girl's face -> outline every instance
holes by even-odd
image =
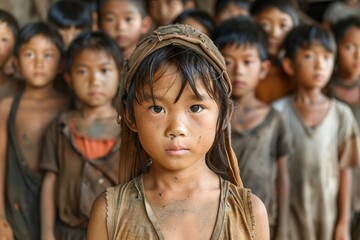
[[[279,52],[284,39],[287,34],[294,26],[293,20],[290,15],[281,11],[277,8],[271,7],[259,13],[255,18],[258,24],[260,24],[265,31],[267,32],[268,36],[268,52],[270,56],[275,57]]]
[[[338,53],[338,61],[337,59],[338,64],[340,77],[346,78],[350,78],[355,79],[360,77],[360,28],[356,27],[352,27],[345,33],[342,39],[339,44]]]
[[[104,51],[88,49],[82,51],[75,56],[73,62],[69,75],[67,75],[67,79],[72,87],[77,97],[85,106],[93,108],[112,104],[112,101],[117,92],[119,81],[119,74],[117,66],[113,58]]]
[[[177,171],[190,170],[199,165],[205,164],[205,156],[213,144],[215,137],[219,112],[218,104],[209,95],[199,79],[197,82],[196,87],[203,99],[197,98],[189,85],[186,85],[181,97],[176,101],[181,85],[181,76],[173,65],[168,65],[159,70],[155,73],[153,86],[154,102],[151,96],[150,86],[145,86],[145,97],[140,102],[134,101],[134,111],[135,123],[128,125],[132,130],[137,133],[142,146],[152,159],[153,164],[151,168],[160,169],[168,171]]]

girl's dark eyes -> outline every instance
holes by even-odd
[[[192,105],[190,108],[191,112],[199,112],[203,110],[203,109],[204,108],[199,105]]]
[[[153,111],[155,113],[160,113],[164,111],[164,110],[161,106],[155,105],[150,107],[151,111]]]

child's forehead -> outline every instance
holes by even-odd
[[[107,62],[111,63],[115,62],[114,58],[113,57],[109,52],[104,49],[94,48],[84,48],[86,49],[82,49],[75,53],[74,58],[74,62],[89,61],[89,60],[96,63],[102,63]]]
[[[351,26],[351,27],[347,29],[347,30],[344,34],[341,40],[360,40],[360,26]]]
[[[258,56],[260,55],[259,50],[255,43],[230,43],[225,45],[221,48],[221,52],[223,53],[229,51],[230,51],[235,54],[235,50],[236,52],[237,53],[241,52],[242,53],[248,53],[255,54]]]
[[[20,51],[25,49],[26,48],[31,47],[29,48],[43,49],[47,49],[51,48],[51,50],[55,50],[60,52],[60,51],[54,41],[48,37],[42,34],[37,34],[33,36],[26,42],[23,42],[20,47]]]
[[[128,13],[135,14],[140,14],[141,16],[141,12],[137,3],[127,0],[106,0],[103,5],[102,7],[102,11],[104,14],[109,13],[117,13],[130,14]]]
[[[298,52],[303,51],[312,51],[320,53],[324,53],[333,54],[333,52],[326,48],[326,46],[319,41],[315,40],[312,41],[300,48]]]
[[[9,24],[8,23],[8,22],[1,20],[0,21],[0,30],[4,31],[5,29],[10,33],[13,35],[14,35]]]
[[[278,19],[289,20],[293,21],[291,14],[290,14],[275,6],[268,6],[257,13],[256,16],[257,19],[265,18],[272,19]]]

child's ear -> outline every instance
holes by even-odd
[[[271,62],[268,60],[266,60],[262,62],[261,65],[260,73],[259,77],[261,81],[262,80],[265,79],[268,74],[271,67]]]
[[[136,125],[130,118],[128,111],[126,111],[124,116],[124,120],[126,124],[130,129],[131,131],[136,132],[137,132],[137,127]]]
[[[74,87],[73,86],[70,74],[67,72],[66,71],[63,75],[65,81],[70,88]]]
[[[142,25],[141,34],[147,34],[149,32],[152,25],[152,21],[150,17],[149,16],[145,16],[142,21]]]
[[[286,74],[290,75],[288,76],[293,76],[294,74],[294,68],[293,63],[291,59],[286,57],[282,61],[282,67]]]

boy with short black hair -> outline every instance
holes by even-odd
[[[146,11],[144,0],[100,0],[98,5],[99,17],[99,25],[101,30],[107,34],[117,42],[125,59],[129,58],[142,36],[148,32],[151,26],[151,20]]]
[[[291,129],[292,139],[294,146],[294,151],[289,162],[289,171],[291,191],[290,196],[290,239],[295,240],[310,239],[308,240],[349,239],[350,204],[351,194],[351,175],[349,167],[358,164],[360,148],[359,146],[358,127],[350,108],[337,100],[329,98],[323,94],[322,90],[329,80],[333,70],[336,48],[336,44],[333,36],[329,30],[316,25],[301,25],[293,29],[286,37],[284,43],[285,56],[283,62],[283,66],[286,72],[295,79],[297,88],[294,94],[281,99],[274,104],[276,108],[283,112],[286,124]]]
[[[57,116],[59,112],[68,108],[68,100],[53,88],[53,83],[59,69],[64,50],[63,43],[60,35],[55,28],[46,23],[32,23],[23,27],[20,32],[15,47],[15,62],[25,81],[25,89],[13,97],[4,98],[0,103],[0,231],[0,235],[8,238],[36,240],[40,238],[40,188],[43,175],[39,167],[40,153],[44,131],[50,122]]]
[[[18,33],[18,24],[15,18],[9,13],[5,11],[0,9],[0,69],[0,100],[8,96],[15,94],[19,89],[19,82],[15,79],[9,77],[7,73],[7,68],[10,67],[11,69],[11,57],[13,54],[13,50],[16,40]]]
[[[73,39],[77,37],[81,32],[90,31],[92,27],[92,22],[91,13],[89,9],[81,2],[73,0],[68,0],[64,1],[59,1],[53,4],[50,8],[48,12],[48,22],[54,25],[58,30],[61,35],[64,42],[65,48],[67,49]]]
[[[289,131],[284,124],[281,114],[267,104],[259,100],[255,94],[256,85],[266,77],[270,66],[267,51],[267,39],[264,30],[248,17],[237,17],[226,21],[220,26],[215,41],[224,57],[232,84],[232,92],[231,97],[234,104],[234,110],[231,121],[232,133],[232,146],[237,157],[242,179],[245,187],[249,187],[264,203],[267,209],[270,227],[271,239],[288,239],[287,230],[289,190],[287,162],[291,149],[289,135]]]

